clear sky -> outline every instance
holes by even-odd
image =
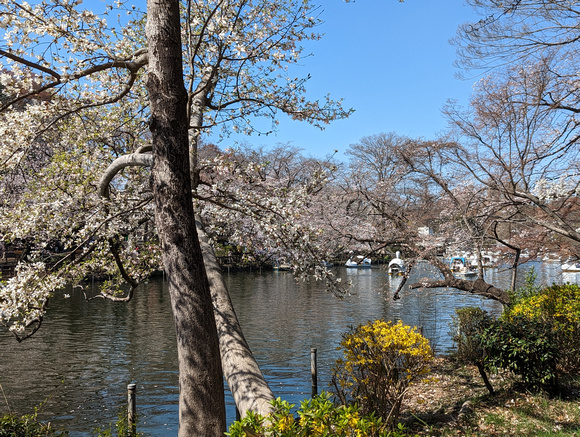
[[[311,73],[308,97],[315,100],[329,93],[334,99],[343,98],[345,107],[357,110],[349,119],[332,122],[323,132],[307,124],[293,121],[286,117],[281,118],[278,132],[269,136],[249,137],[236,136],[217,144],[223,149],[236,141],[245,141],[250,144],[271,147],[279,143],[289,143],[302,149],[306,155],[322,158],[338,149],[340,158],[349,145],[356,143],[363,137],[384,132],[391,132],[415,138],[434,139],[447,125],[440,111],[448,99],[454,99],[466,106],[475,80],[465,81],[456,78],[457,68],[452,66],[457,54],[448,41],[455,35],[458,24],[481,19],[460,0],[407,0],[402,3],[397,0],[358,0],[351,4],[339,0],[323,0],[322,17],[325,21],[320,30],[326,36],[308,47],[314,55],[302,60],[304,75]]]

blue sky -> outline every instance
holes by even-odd
[[[463,105],[467,104],[475,79],[468,81],[456,79],[457,68],[452,65],[457,55],[448,40],[455,35],[458,24],[479,19],[469,7],[463,5],[461,0],[407,0],[402,3],[396,0],[358,0],[352,4],[338,0],[322,0],[324,25],[319,29],[326,36],[308,47],[314,56],[302,60],[304,75],[311,74],[308,97],[312,99],[321,98],[329,92],[334,99],[343,98],[345,107],[352,107],[357,111],[347,119],[334,122],[322,131],[307,124],[293,121],[285,117],[281,118],[278,132],[269,136],[249,137],[236,136],[217,144],[223,149],[236,141],[245,141],[250,144],[271,147],[279,143],[289,143],[302,149],[306,155],[323,158],[337,149],[341,159],[350,144],[357,143],[362,137],[383,132],[391,132],[416,138],[433,139],[447,126],[440,110],[448,99],[454,99]]]

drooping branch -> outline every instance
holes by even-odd
[[[453,288],[497,301],[504,305],[510,304],[510,297],[508,292],[492,285],[488,283],[479,277],[475,280],[468,280],[457,278],[445,263],[443,262],[433,254],[426,254],[425,259],[439,270],[444,277],[441,279],[432,279],[426,278],[411,284],[407,287],[410,289],[435,288]],[[403,286],[399,286],[393,297],[395,299],[399,298],[399,293]],[[411,268],[408,272],[410,275]]]
[[[130,302],[134,294],[135,289],[138,287],[139,283],[132,278],[125,269],[117,248],[117,244],[111,239],[109,239],[110,250],[113,255],[116,264],[124,280],[130,285],[130,289],[125,296],[117,296],[109,293],[103,294],[105,293],[86,299],[91,300],[98,298],[102,298],[110,300],[116,302]]]
[[[102,198],[109,199],[110,195],[109,185],[113,178],[126,167],[135,166],[151,166],[153,163],[153,155],[145,153],[142,147],[135,153],[119,157],[113,161],[102,175],[98,185],[99,190],[99,194]],[[132,278],[125,269],[115,244],[112,240],[109,240],[110,248],[120,273],[125,281],[131,286],[126,296],[121,297],[108,294],[103,294],[96,296],[118,302],[127,302],[131,300],[134,292],[139,283]]]

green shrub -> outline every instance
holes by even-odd
[[[486,354],[486,365],[494,369],[507,369],[520,376],[522,381],[527,387],[546,389],[553,392],[557,387],[557,376],[556,363],[559,350],[553,325],[552,323],[536,320],[519,315],[499,319],[486,328],[481,336],[482,346]]]
[[[556,285],[542,289],[534,286],[534,272],[528,275],[525,286],[518,290],[511,305],[498,320],[494,320],[483,311],[477,308],[468,308],[456,311],[457,315],[454,321],[454,339],[457,346],[457,360],[477,365],[485,382],[487,370],[496,371],[500,369],[509,370],[520,377],[522,382],[529,388],[541,388],[552,392],[558,390],[558,379],[561,374],[578,372],[580,366],[580,287],[572,284]],[[493,393],[491,386],[486,382],[488,389]]]
[[[526,274],[524,284],[520,287],[513,291],[509,291],[510,301],[510,307],[517,305],[521,301],[541,293],[541,288],[536,283],[537,278],[537,274],[533,266]]]
[[[344,406],[337,406],[330,399],[330,394],[323,393],[310,400],[306,400],[302,402],[296,418],[291,412],[293,405],[279,398],[273,402],[274,412],[266,418],[249,411],[243,419],[232,424],[227,435],[234,437],[244,437],[249,435],[287,437],[305,436],[368,437],[401,437],[404,429],[400,425],[397,431],[388,431],[380,418],[373,415],[363,416],[356,405]]]
[[[343,404],[354,403],[359,405],[363,414],[377,414],[390,427],[396,423],[404,397],[410,385],[429,372],[429,363],[434,356],[427,340],[416,330],[399,322],[395,324],[380,319],[354,328],[344,335],[341,344],[343,351],[343,357],[337,361],[333,371],[333,380],[337,396]]]
[[[456,309],[456,315],[453,319],[452,326],[452,337],[456,347],[454,358],[460,362],[473,364],[484,361],[485,353],[481,344],[480,337],[483,331],[493,323],[494,319],[485,311],[478,307],[465,307]]]
[[[482,334],[495,320],[485,311],[477,307],[466,307],[464,308],[456,309],[456,315],[453,319],[452,326],[452,337],[456,347],[454,358],[461,363],[473,364],[477,367],[486,387],[491,394],[495,394],[493,388],[488,378],[486,370],[486,351],[482,343]]]
[[[7,414],[0,417],[0,437],[31,437],[54,436],[59,436],[66,435],[66,433],[61,431],[57,431],[51,427],[50,423],[43,423],[37,420],[37,414],[26,415],[19,417],[13,414]]]
[[[573,284],[555,285],[545,288],[541,292],[522,299],[507,311],[503,318],[510,319],[517,317],[521,317],[547,324],[552,327],[554,340],[557,345],[558,353],[557,365],[559,373],[577,373],[580,369],[580,312],[580,286]]]

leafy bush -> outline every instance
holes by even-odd
[[[330,399],[329,394],[323,393],[310,400],[303,401],[300,408],[297,412],[299,418],[295,418],[291,411],[293,405],[279,398],[273,402],[274,411],[270,416],[265,417],[249,412],[245,418],[232,424],[227,435],[234,437],[244,437],[248,435],[263,435],[283,437],[310,436],[327,436],[348,437],[352,436],[369,437],[395,437],[402,436],[403,427],[399,426],[398,431],[387,431],[381,419],[373,415],[362,416],[358,407],[354,405],[348,406],[336,406]]]
[[[377,414],[387,425],[392,426],[397,420],[404,397],[410,385],[431,370],[427,367],[434,356],[427,339],[414,329],[399,322],[395,324],[382,320],[378,320],[353,328],[344,335],[340,345],[343,350],[343,358],[338,360],[333,370],[333,382],[337,392],[337,396],[344,405],[353,402],[359,405],[363,414]]]
[[[14,414],[6,414],[0,417],[0,437],[55,437],[68,435],[68,431],[55,430],[50,423],[44,423],[39,421],[37,417],[39,409],[35,407],[35,413],[30,415],[24,415],[19,417]],[[111,437],[115,435],[121,437],[133,436],[137,437],[145,435],[129,429],[126,408],[122,408],[119,413],[117,422],[114,424],[115,431],[112,424],[107,428],[103,429],[99,428],[95,429],[93,433],[94,437]]]
[[[534,284],[534,271],[526,278],[526,285],[513,294],[512,304],[499,319],[495,321],[482,310],[477,308],[467,308],[456,311],[457,316],[454,321],[454,339],[457,345],[456,357],[461,361],[477,365],[485,383],[486,379],[486,370],[506,369],[521,377],[522,383],[531,388],[540,388],[554,391],[558,389],[558,379],[561,374],[579,372],[580,366],[580,287],[572,284],[556,285],[539,290]],[[488,389],[493,392],[491,386],[486,382]]]
[[[542,320],[552,321],[559,325],[566,326],[572,326],[580,323],[580,287],[575,284],[566,284],[564,285],[553,285],[542,290],[538,293],[522,299],[510,309],[508,315],[522,315],[531,318]]]
[[[504,318],[511,319],[515,317],[521,317],[547,324],[552,327],[554,339],[558,349],[558,368],[560,373],[571,373],[580,371],[580,323],[580,286],[573,284],[555,285],[545,288],[541,292],[522,299],[517,303],[505,314]]]
[[[553,325],[554,324],[518,315],[500,319],[491,324],[481,335],[482,346],[486,354],[486,364],[493,369],[507,369],[520,376],[524,384],[529,387],[547,389],[551,392],[557,388],[557,377],[556,362],[559,350]]]
[[[493,387],[489,381],[486,370],[486,351],[483,346],[481,337],[483,333],[495,320],[485,311],[477,307],[466,307],[464,308],[456,309],[456,317],[453,318],[452,327],[452,337],[456,347],[454,357],[458,362],[476,365],[481,376],[490,394],[494,393]]]
[[[482,347],[479,337],[483,331],[493,323],[494,319],[485,311],[478,307],[465,307],[456,309],[456,315],[453,319],[452,326],[452,337],[456,347],[454,358],[461,362],[473,363],[484,362],[485,352]]]
[[[520,287],[513,291],[509,291],[510,301],[510,307],[517,305],[521,301],[529,298],[541,293],[541,288],[536,283],[537,278],[537,274],[533,266],[526,274],[524,284]]]
[[[58,436],[65,435],[65,433],[53,429],[49,423],[45,424],[37,420],[37,415],[26,415],[19,417],[13,414],[7,414],[0,417],[0,437],[25,437]]]

